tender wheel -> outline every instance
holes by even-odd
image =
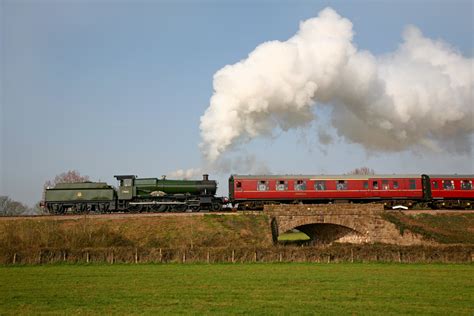
[[[213,203],[211,207],[212,207],[212,211],[215,211],[216,212],[221,210],[222,209],[222,205],[217,203]]]

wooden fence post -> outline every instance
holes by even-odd
[[[207,262],[209,265],[210,261],[210,253],[208,249],[207,254]]]
[[[89,255],[89,251],[87,251],[86,254],[86,263],[89,263],[90,259]]]
[[[186,263],[186,250],[184,250],[183,255],[182,262],[185,263]]]
[[[135,262],[137,265],[138,261],[138,251],[136,247],[135,249]]]
[[[257,252],[255,249],[254,256],[254,262],[257,262]]]
[[[162,262],[162,250],[160,247],[159,252],[159,260],[161,264]]]
[[[354,261],[354,255],[352,247],[351,249],[351,263],[355,262]]]
[[[16,264],[16,261],[17,255],[18,254],[14,253],[13,258],[13,264]]]
[[[232,250],[232,254],[231,261],[233,263],[235,263],[235,250]]]

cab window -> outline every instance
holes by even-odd
[[[132,179],[124,179],[123,182],[123,186],[132,186]]]

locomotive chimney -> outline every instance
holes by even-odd
[[[208,181],[209,179],[209,175],[207,174],[203,174],[203,181]]]

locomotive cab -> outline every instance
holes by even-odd
[[[118,199],[121,200],[131,200],[136,194],[135,190],[136,192],[135,182],[136,176],[134,175],[115,175],[117,176],[113,176],[119,181],[118,194]]]

